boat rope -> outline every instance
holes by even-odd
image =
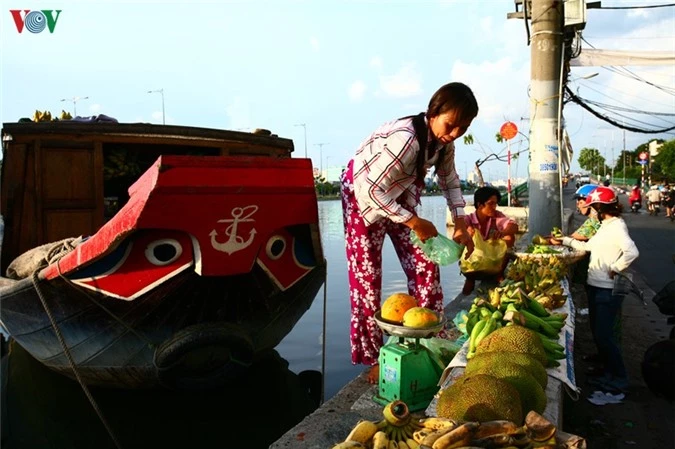
[[[106,429],[111,439],[117,448],[121,449],[122,447],[115,434],[86,385],[81,377],[71,353],[49,307],[39,284],[38,274],[38,270],[33,272],[32,279],[33,285],[36,291],[44,309],[50,321],[59,342],[77,380],[102,423]]]
[[[327,275],[328,273],[327,262],[328,261],[324,260],[324,265],[325,269],[324,276],[323,301],[322,334],[322,372],[321,397],[320,404],[323,404],[325,399],[326,367],[326,332],[327,310]]]
[[[64,276],[61,270],[59,261],[56,263],[59,276],[63,281],[69,285],[75,290],[81,293],[97,306],[105,312],[112,318],[141,340],[145,342],[150,348],[155,348],[155,344],[124,321],[107,308],[85,290],[76,285],[73,281]]]

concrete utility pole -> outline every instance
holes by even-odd
[[[549,235],[553,227],[562,227],[561,202],[561,187],[559,179],[561,131],[559,112],[561,104],[561,74],[563,46],[563,28],[564,20],[563,1],[553,2],[549,0],[532,0],[531,23],[532,32],[531,45],[531,59],[530,148],[529,217],[528,230],[529,234]]]

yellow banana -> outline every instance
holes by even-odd
[[[380,430],[381,431],[376,432],[372,439],[373,445],[373,449],[388,449],[389,438],[385,432]]]
[[[403,426],[409,423],[411,419],[407,405],[402,401],[393,401],[386,405],[383,410],[383,414],[388,423],[394,426],[399,427]]]
[[[352,430],[347,437],[345,441],[354,441],[365,444],[365,443],[369,442],[378,431],[379,429],[376,423],[369,421],[363,420],[358,422],[356,426]]]
[[[432,447],[437,440],[444,435],[454,430],[454,427],[445,427],[434,431],[426,436],[419,444],[422,445]]]
[[[364,444],[354,441],[344,441],[346,442],[339,443],[331,448],[334,449],[367,449],[367,448]]]
[[[421,444],[425,437],[429,435],[434,432],[435,432],[435,430],[424,428],[421,429],[414,432],[413,433],[413,439],[417,442]]]
[[[423,419],[419,421],[422,427],[429,429],[438,430],[448,427],[453,427],[453,428],[457,426],[457,422],[448,418],[434,417]]]
[[[409,447],[406,443],[405,441],[399,441],[398,444],[398,448],[401,449],[409,449]]]
[[[474,432],[479,427],[479,423],[475,422],[467,422],[463,424],[436,439],[432,446],[432,449],[445,449],[464,446],[468,445],[468,444],[473,437]]]
[[[390,440],[388,444],[388,449],[398,449],[398,443],[396,441],[392,440]]]
[[[409,439],[406,439],[406,443],[410,449],[418,449],[420,448],[420,444],[415,440],[411,438],[407,438]]]

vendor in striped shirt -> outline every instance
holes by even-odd
[[[464,134],[478,113],[478,106],[472,90],[462,83],[454,82],[442,86],[431,98],[426,113],[399,119],[383,124],[363,141],[341,177],[341,185],[351,306],[351,351],[353,364],[374,365],[368,380],[376,383],[380,372],[377,366],[379,350],[383,343],[382,332],[373,319],[376,312],[380,310],[382,274],[382,248],[386,234],[390,237],[408,281],[408,292],[417,299],[419,305],[443,312],[443,297],[438,266],[429,260],[420,249],[411,243],[410,232],[414,231],[422,242],[439,234],[433,223],[416,215],[415,208],[420,202],[420,195],[427,171],[433,166],[439,183],[455,222],[454,240],[466,246],[469,253],[473,250],[473,242],[464,222],[464,202],[455,165],[455,148],[453,142]]]

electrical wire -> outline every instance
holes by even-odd
[[[675,6],[675,3],[671,4],[650,5],[640,6],[625,6],[607,7],[603,6],[596,8],[592,8],[595,9],[601,9],[616,10],[639,9],[661,8],[664,7],[671,7]]]
[[[619,128],[628,130],[633,132],[650,134],[654,134],[671,131],[675,130],[675,126],[657,130],[648,130],[629,126],[619,123],[604,115],[596,111],[592,108],[582,99],[577,96],[565,85],[565,92],[570,96],[570,100],[585,109],[598,118]]]

